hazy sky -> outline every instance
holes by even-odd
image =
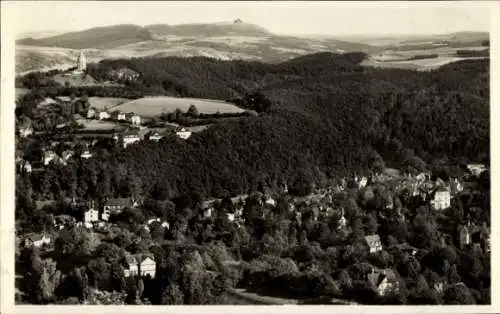
[[[91,27],[118,24],[131,24],[144,25],[160,23],[175,24],[230,21],[240,18],[246,22],[257,24],[277,34],[323,34],[328,35],[369,34],[436,34],[460,31],[489,31],[490,13],[494,1],[424,2],[323,2],[239,2],[154,2],[132,1],[128,2],[110,1],[103,2],[95,1],[80,2],[74,1],[32,1],[16,2],[17,33],[23,33],[37,31],[65,31],[86,29]]]

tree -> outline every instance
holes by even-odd
[[[170,283],[166,288],[163,293],[162,297],[161,304],[166,305],[180,305],[184,304],[184,294],[176,283]]]
[[[197,117],[199,116],[199,112],[196,106],[194,105],[190,105],[190,106],[186,114],[191,116],[193,117]]]
[[[56,263],[51,259],[46,259],[42,261],[42,271],[39,283],[40,294],[41,298],[40,302],[46,304],[44,303],[49,303],[53,302],[55,297],[54,293],[56,288],[59,284],[61,282],[62,276],[60,271],[56,269]]]

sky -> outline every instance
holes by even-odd
[[[232,2],[158,1],[148,2],[130,1],[126,2],[114,1],[24,1],[11,3],[14,10],[13,16],[16,23],[16,33],[24,33],[42,31],[68,31],[81,30],[93,27],[120,24],[129,24],[144,25],[162,23],[168,24],[205,23],[232,21],[239,18],[246,22],[259,25],[276,34],[303,35],[309,34],[320,35],[383,35],[416,34],[441,34],[460,31],[488,31],[490,24],[490,12],[495,1],[421,2],[360,2],[319,2],[285,1],[260,2],[254,1]]]

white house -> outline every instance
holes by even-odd
[[[84,222],[86,223],[90,223],[94,222],[99,221],[99,214],[98,210],[97,210],[92,207],[85,211],[84,214]]]
[[[126,114],[122,112],[118,112],[117,115],[117,120],[122,121],[126,120]]]
[[[164,137],[157,132],[152,132],[149,136],[149,140],[154,141],[158,141],[162,138]]]
[[[395,273],[392,269],[387,268],[382,270],[376,270],[372,267],[372,272],[368,276],[368,280],[372,287],[377,291],[380,296],[384,296],[390,293],[391,291],[396,292],[399,290],[399,282]]]
[[[382,244],[380,238],[378,234],[373,235],[365,236],[365,240],[369,248],[369,252],[371,253],[375,253],[381,251],[382,249]]]
[[[19,130],[19,135],[24,138],[29,136],[33,134],[33,128],[29,126],[24,126],[26,127],[20,127]]]
[[[88,119],[95,118],[93,117],[97,114],[96,113],[95,109],[91,108],[89,108],[87,112],[87,117]]]
[[[208,218],[212,216],[213,209],[212,207],[208,207],[204,209],[203,214],[204,218]]]
[[[233,222],[235,219],[235,214],[233,213],[227,213],[227,217],[229,221]]]
[[[27,162],[24,162],[23,168],[24,172],[29,173],[33,172],[32,171],[32,167],[30,163],[28,162],[30,161],[25,161]]]
[[[482,172],[486,171],[486,166],[483,164],[469,164],[468,163],[467,168],[474,176],[479,176]]]
[[[110,118],[110,114],[106,111],[103,111],[99,112],[98,116],[99,120],[109,119]]]
[[[436,210],[443,210],[449,208],[451,205],[451,198],[450,191],[444,188],[439,188],[435,193],[434,197],[431,203]]]
[[[124,271],[125,277],[136,276],[136,275],[141,276],[145,276],[149,275],[154,278],[156,270],[156,263],[154,260],[153,256],[146,254],[138,254],[136,255],[130,255],[126,256],[126,267]]]
[[[57,154],[54,152],[49,150],[44,152],[43,160],[43,164],[46,166],[47,165],[52,161],[58,158]]]
[[[347,221],[344,215],[344,211],[342,208],[341,216],[338,221],[338,229],[342,229],[346,227],[347,223]]]
[[[40,247],[45,244],[50,244],[51,240],[51,238],[50,237],[45,235],[46,234],[29,234],[25,239],[25,245],[29,247],[31,246]]]
[[[368,183],[368,179],[366,177],[362,177],[357,181],[358,187],[359,188],[361,188],[359,189],[366,187],[367,183]]]
[[[126,148],[127,146],[140,141],[141,139],[137,131],[132,131],[134,130],[123,133],[121,136],[123,140],[123,148]],[[119,135],[115,134],[113,137],[115,141],[118,141],[119,137]]]
[[[270,197],[265,200],[265,204],[270,206],[275,207],[276,205],[276,201],[272,198]]]
[[[84,159],[88,159],[92,157],[92,154],[87,150],[86,150],[83,152],[82,153],[80,157]]]
[[[139,115],[133,114],[135,115],[132,115],[130,120],[133,125],[140,125],[141,123],[141,117]]]
[[[192,135],[192,132],[187,130],[183,128],[182,129],[176,132],[176,135],[180,138],[186,140]]]
[[[74,152],[70,150],[67,150],[62,153],[62,159],[66,161],[70,159],[74,154]]]

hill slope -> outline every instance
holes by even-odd
[[[151,40],[151,34],[146,30],[139,26],[133,25],[117,25],[113,26],[92,28],[87,30],[67,33],[51,37],[36,39],[29,38],[18,40],[17,43],[21,45],[40,46],[49,46],[74,49],[95,48],[105,49],[108,48],[112,48],[131,43],[147,40]]]

